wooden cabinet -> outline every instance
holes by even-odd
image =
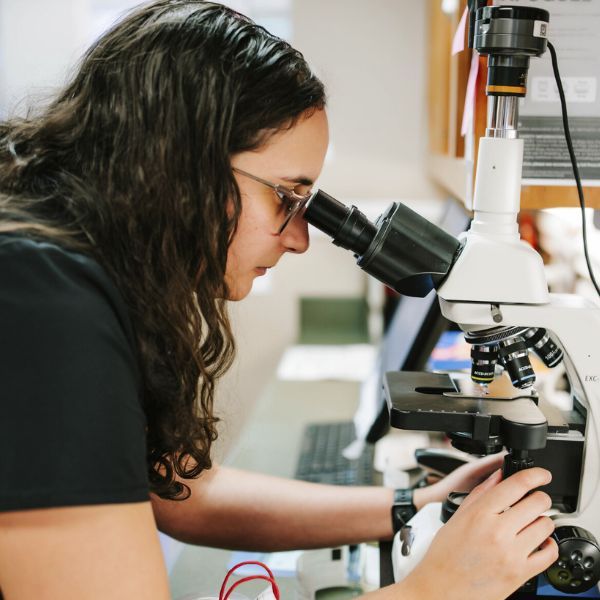
[[[487,99],[485,95],[485,82],[487,74],[487,61],[485,57],[480,58],[474,106],[474,132],[471,140],[465,140],[461,135],[461,128],[465,98],[473,50],[466,48],[457,55],[451,56],[452,40],[468,0],[460,0],[458,9],[452,15],[442,12],[442,0],[427,0],[429,5],[428,24],[428,36],[430,43],[428,86],[428,146],[429,150],[428,167],[431,178],[447,191],[460,200],[469,208],[477,156],[478,140],[485,134],[487,109]],[[534,209],[554,207],[577,207],[579,203],[575,186],[526,185],[522,187],[521,204],[522,209]],[[586,207],[600,208],[600,187],[584,187]]]

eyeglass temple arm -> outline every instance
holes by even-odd
[[[261,178],[236,167],[232,167],[233,171],[245,176],[258,182],[269,187],[269,188],[277,190],[284,189],[283,186],[277,185],[267,181]]]

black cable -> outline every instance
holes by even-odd
[[[587,229],[585,211],[585,200],[577,162],[574,150],[569,127],[566,102],[565,96],[559,72],[556,52],[554,46],[548,41],[548,48],[550,51],[553,71],[560,97],[563,127],[577,188],[582,215],[582,230],[584,254],[590,278],[599,296],[600,296],[600,288],[594,276],[593,270],[589,256],[587,242]]]

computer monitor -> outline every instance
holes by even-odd
[[[377,383],[375,400],[377,404],[376,417],[368,429],[365,438],[367,442],[374,443],[389,431],[389,416],[381,383],[386,372],[397,370],[419,371],[424,369],[431,354],[441,335],[448,328],[449,323],[441,313],[436,293],[432,291],[424,298],[401,296],[385,333],[380,347],[375,376]],[[450,198],[446,203],[442,216],[438,225],[452,235],[457,236],[469,227],[470,217],[462,205]],[[374,400],[361,397],[361,403]],[[362,410],[362,414],[373,414],[373,410],[369,411]],[[360,428],[366,430],[364,422]],[[365,388],[366,394],[373,393]]]

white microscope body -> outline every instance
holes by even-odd
[[[581,486],[576,513],[567,515],[555,514],[556,524],[577,524],[600,538],[600,358],[596,344],[600,337],[600,307],[577,296],[548,293],[541,257],[528,245],[519,239],[516,220],[518,211],[523,141],[518,139],[482,138],[480,148],[474,204],[475,215],[472,227],[466,235],[465,247],[446,281],[438,291],[442,314],[466,331],[475,331],[496,326],[511,326],[542,327],[551,332],[562,348],[573,399],[587,412]],[[497,146],[499,151],[490,151],[490,145]]]
[[[571,388],[573,402],[579,404],[586,412],[585,442],[581,485],[576,513],[566,515],[556,514],[557,526],[564,523],[580,525],[600,539],[600,356],[597,348],[600,337],[600,307],[578,296],[548,293],[541,256],[527,244],[519,239],[516,217],[518,212],[523,150],[523,141],[519,139],[483,138],[480,147],[474,203],[474,219],[463,250],[438,294],[442,312],[447,319],[458,324],[465,331],[476,331],[501,326],[541,327],[552,333],[564,352],[564,361]]]
[[[520,201],[523,143],[512,129],[496,130],[492,127],[480,142],[474,199],[474,218],[470,229],[463,237],[463,248],[446,279],[437,290],[442,314],[470,335],[499,328],[542,328],[548,331],[563,352],[563,361],[569,382],[573,407],[583,415],[585,422],[584,432],[573,430],[552,434],[553,440],[565,435],[571,439],[583,439],[583,451],[576,505],[567,512],[559,507],[552,515],[559,532],[578,527],[591,534],[594,541],[600,539],[600,355],[598,348],[600,337],[600,307],[577,296],[549,294],[541,258],[535,250],[520,239],[517,222]],[[568,593],[568,587],[573,581],[573,588],[578,588],[582,578],[597,578],[598,567],[588,556],[587,569],[576,561],[559,576],[565,579],[564,593]],[[402,554],[399,538],[393,552],[395,577],[404,577],[417,562]],[[436,520],[439,510],[439,505],[427,515],[415,517],[416,532],[427,538],[425,531],[430,526],[430,539],[440,525]],[[513,106],[506,106],[507,99],[491,98],[490,113],[505,110],[516,112],[516,98]],[[423,554],[423,538],[414,546],[419,559]],[[574,547],[564,546],[572,551],[562,559],[570,559]]]
[[[596,348],[600,337],[600,306],[576,296],[549,294],[541,257],[519,237],[517,218],[519,210],[524,141],[517,138],[518,100],[525,95],[529,57],[541,55],[546,50],[549,13],[536,8],[490,7],[483,1],[468,0],[471,11],[470,46],[488,57],[488,125],[485,137],[480,140],[473,205],[474,217],[470,230],[464,235],[462,248],[437,291],[443,316],[459,325],[472,345],[473,382],[494,382],[496,357],[508,372],[517,393],[502,397],[489,397],[484,389],[464,392],[449,376],[387,373],[385,382],[392,424],[401,427],[447,431],[454,443],[473,453],[492,453],[504,446],[509,450],[504,463],[504,475],[541,463],[563,480],[559,488],[547,489],[553,499],[554,534],[559,547],[559,560],[544,573],[550,585],[566,595],[597,592],[600,579],[600,442],[600,354]],[[532,347],[549,368],[563,361],[572,405],[556,419],[532,386],[536,377],[526,356]],[[414,566],[409,547],[397,539],[393,552],[395,576],[403,576]],[[415,518],[416,529],[425,532],[427,525],[418,514]],[[550,46],[555,74],[559,78],[554,49]],[[432,532],[441,526],[436,516],[430,522]],[[421,554],[423,550],[423,539],[415,540]],[[403,540],[411,538],[408,531],[403,533]]]

